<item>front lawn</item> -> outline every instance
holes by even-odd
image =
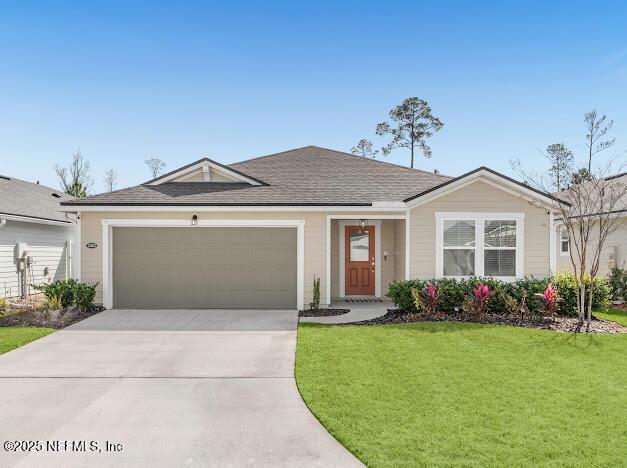
[[[15,327],[0,327],[0,354],[5,353],[54,332],[54,330],[50,328]]]
[[[601,335],[573,334],[505,326],[443,322],[377,326],[328,326],[305,324],[299,326],[296,366],[298,387],[307,405],[332,435],[369,466],[518,466],[541,465],[566,466],[621,466],[627,458],[627,361],[627,335]]]
[[[623,325],[627,327],[627,310],[620,309],[616,308],[608,308],[603,310],[594,312],[595,316],[603,319],[608,320],[614,321]]]

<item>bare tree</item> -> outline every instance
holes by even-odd
[[[387,122],[379,123],[376,128],[376,134],[380,136],[391,135],[392,139],[387,145],[382,148],[383,154],[387,156],[395,149],[400,148],[409,148],[411,155],[411,167],[414,168],[414,156],[416,148],[420,148],[424,156],[428,158],[432,156],[432,149],[427,145],[426,140],[443,127],[443,124],[437,117],[433,116],[432,111],[427,102],[417,97],[411,97],[406,99],[399,105],[393,109],[389,113],[391,120],[395,121],[397,126],[393,127]]]
[[[611,161],[604,167],[593,169],[574,169],[572,165],[565,171],[565,176],[572,181],[568,188],[557,193],[557,200],[555,208],[558,223],[564,226],[568,232],[570,246],[569,250],[570,258],[576,280],[578,318],[581,325],[586,321],[590,327],[592,312],[592,301],[594,290],[594,280],[597,276],[602,258],[602,251],[608,236],[621,228],[623,221],[621,215],[627,205],[627,180],[623,177],[608,177],[613,173],[622,171],[623,167],[616,169]],[[525,170],[517,159],[513,164],[514,170],[524,177],[527,183],[549,193],[555,185],[554,179]],[[596,148],[586,154],[587,159],[612,145],[598,142],[600,137],[593,137],[588,148]],[[600,128],[599,120],[586,116],[586,122],[598,122],[591,127],[587,127],[589,137],[590,128]],[[587,276],[593,281],[587,282]]]
[[[351,149],[351,153],[357,155],[368,158],[368,157],[375,158],[378,150],[373,149],[373,144],[370,140],[366,139],[362,139]]]
[[[105,187],[106,192],[111,192],[115,190],[117,185],[117,173],[112,169],[111,169],[105,173],[105,176],[103,180]]]
[[[625,208],[624,203],[627,192],[627,184],[619,179],[608,178],[609,171],[605,169],[593,175],[593,179],[587,182],[573,184],[560,195],[567,203],[559,203],[561,221],[569,233],[571,263],[579,284],[577,301],[579,319],[582,324],[585,312],[588,326],[591,322],[592,300],[594,289],[594,281],[590,282],[589,289],[586,295],[586,285],[583,278],[588,274],[593,280],[597,276],[602,256],[602,250],[608,236],[620,228],[623,221],[619,212]]]
[[[91,188],[93,181],[89,174],[90,166],[89,162],[83,158],[79,148],[72,156],[72,160],[66,168],[55,163],[54,169],[59,179],[62,190],[67,193],[78,198],[86,197]]]
[[[592,158],[598,153],[614,145],[615,139],[601,140],[612,127],[614,122],[612,120],[606,123],[607,116],[604,113],[600,118],[595,109],[585,114],[584,119],[586,127],[586,145],[588,149],[588,163],[587,168],[589,173],[592,174]]]
[[[157,158],[150,158],[145,161],[145,162],[148,166],[153,178],[156,178],[163,170],[166,166],[166,164],[161,160]]]

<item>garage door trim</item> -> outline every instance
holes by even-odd
[[[265,219],[225,220],[198,220],[196,226],[191,225],[191,219],[139,219],[135,218],[117,219],[102,219],[102,251],[103,273],[103,305],[107,308],[113,308],[113,256],[112,239],[113,227],[187,227],[191,229],[198,227],[274,227],[297,228],[297,309],[304,309],[304,232],[305,220],[280,219],[276,220]]]

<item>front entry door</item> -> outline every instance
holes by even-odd
[[[362,227],[358,226],[346,226],[345,233],[345,295],[375,295],[375,230],[373,226]]]

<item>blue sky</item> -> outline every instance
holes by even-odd
[[[583,113],[594,108],[615,120],[616,153],[627,147],[627,2],[407,2],[215,3],[158,4],[127,2],[44,3],[3,1],[0,19],[0,173],[57,187],[52,164],[66,162],[78,146],[91,164],[96,191],[103,191],[103,173],[111,167],[118,172],[120,188],[150,179],[144,160],[156,155],[172,169],[204,156],[226,163],[311,144],[347,151],[363,136],[380,145],[385,141],[374,135],[375,126],[405,97],[418,96],[427,100],[446,127],[430,140],[433,159],[417,158],[417,167],[457,175],[483,164],[510,174],[508,158],[517,157],[540,170],[544,165],[536,150],[553,142],[565,142],[577,152],[583,150]],[[401,149],[385,160],[408,165],[408,154]]]

